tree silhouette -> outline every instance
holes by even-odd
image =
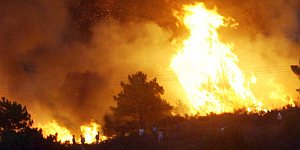
[[[128,126],[135,128],[141,127],[145,128],[151,126],[160,119],[165,117],[171,114],[170,112],[172,108],[166,101],[161,98],[161,96],[164,92],[163,87],[158,84],[155,78],[148,82],[147,79],[147,75],[141,72],[136,73],[128,76],[128,83],[121,82],[121,87],[122,89],[120,93],[113,97],[117,103],[116,107],[111,107],[113,114],[114,121],[120,126],[117,127],[122,129],[122,127],[128,128]]]
[[[189,109],[187,105],[185,105],[181,99],[178,99],[176,102],[176,104],[173,109],[173,111],[176,115],[183,116],[184,116],[184,115],[189,113]]]
[[[12,102],[2,97],[2,99],[0,102],[0,133],[6,132],[8,131],[21,132],[28,128],[32,126],[33,121],[31,118],[31,116],[27,111],[26,107],[16,102]]]
[[[54,138],[48,137],[47,139],[43,138],[42,130],[37,128],[32,128],[33,121],[30,114],[27,111],[26,107],[16,102],[12,102],[2,97],[0,104],[0,150],[42,150],[40,149],[46,150],[50,150],[54,149],[59,150],[65,149],[65,146],[60,143],[56,142]]]

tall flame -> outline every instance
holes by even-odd
[[[243,74],[237,64],[238,58],[231,50],[233,46],[232,44],[227,44],[220,41],[217,29],[222,26],[226,26],[224,22],[225,18],[218,13],[216,9],[210,10],[205,7],[203,3],[198,3],[195,5],[185,5],[184,8],[185,13],[183,19],[179,18],[190,32],[190,37],[183,41],[183,47],[173,59],[171,65],[171,67],[177,75],[179,81],[185,90],[194,109],[194,112],[206,113],[215,112],[213,113],[232,112],[235,108],[247,107],[249,110],[254,108],[257,109],[261,109],[262,103],[258,101],[251,91],[248,85],[251,82],[246,82]]]

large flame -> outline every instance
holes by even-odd
[[[186,92],[195,112],[199,112],[203,114],[212,112],[216,113],[231,112],[235,109],[245,107],[252,111],[253,109],[260,110],[262,109],[262,103],[256,99],[249,87],[251,80],[247,81],[237,64],[239,58],[232,51],[233,45],[224,43],[220,41],[217,29],[222,26],[226,26],[224,22],[225,18],[218,13],[216,9],[210,10],[205,8],[204,3],[198,3],[195,5],[185,5],[184,8],[185,13],[181,19],[186,27],[190,32],[190,37],[183,42],[183,47],[173,59],[171,65],[185,91]],[[252,82],[256,82],[254,79],[252,76]]]
[[[68,141],[71,142],[72,140],[72,135],[70,131],[66,128],[61,126],[54,120],[53,121],[48,123],[45,125],[38,125],[38,126],[43,129],[42,130],[43,134],[45,137],[49,135],[53,135],[57,134],[57,140],[64,143],[64,142]]]

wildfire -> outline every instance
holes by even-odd
[[[51,122],[50,122],[45,125],[43,125],[39,124],[38,127],[42,129],[44,137],[46,137],[49,135],[53,135],[57,134],[57,140],[63,143],[67,141],[72,142],[73,137],[71,133],[67,128],[60,125],[54,120]],[[95,137],[101,129],[101,126],[98,124],[94,122],[90,122],[89,124],[83,125],[80,127],[82,134],[82,135],[85,139],[85,143],[90,144],[95,143],[96,141]],[[107,138],[106,136],[102,135],[100,135],[100,141],[106,140]],[[78,144],[82,140],[79,138],[76,140]]]
[[[98,133],[100,125],[97,124],[93,122],[89,123],[91,124],[86,125],[82,125],[80,128],[82,132],[85,139],[86,143],[90,144],[96,142],[95,137]]]
[[[50,122],[47,124],[43,126],[44,125],[38,125],[42,128],[43,134],[44,136],[53,135],[57,134],[57,140],[62,142],[71,141],[72,141],[72,135],[70,131],[66,128],[61,126],[54,120],[51,122]]]
[[[179,18],[190,32],[190,37],[183,41],[183,47],[179,50],[177,55],[173,59],[171,63],[171,67],[176,74],[178,79],[188,96],[190,102],[193,107],[193,112],[199,112],[203,114],[212,112],[216,113],[229,112],[233,112],[235,109],[245,107],[249,110],[262,110],[263,105],[262,102],[258,101],[250,89],[249,84],[256,82],[256,78],[254,76],[247,81],[238,65],[238,57],[232,52],[233,44],[222,43],[219,38],[218,31],[216,30],[222,26],[227,26],[224,22],[225,18],[218,13],[216,9],[210,10],[205,7],[203,3],[198,3],[195,5],[184,5],[185,14]]]
[[[270,80],[266,83],[272,87],[272,92],[271,90],[268,94],[269,99],[273,102],[277,102],[272,104],[274,108],[275,107],[278,107],[283,104],[287,104],[294,107],[295,105],[294,101],[292,100],[295,99],[295,98],[290,95],[286,95],[287,91],[285,91],[284,87],[281,85],[277,83],[272,80]]]

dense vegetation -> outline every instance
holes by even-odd
[[[134,135],[126,137],[119,137],[101,144],[99,147],[106,149],[173,149],[183,150],[202,149],[252,149],[300,149],[300,107],[286,107],[281,110],[274,110],[262,115],[255,113],[250,114],[245,111],[238,111],[234,113],[229,113],[217,115],[213,114],[203,117],[181,117],[175,116],[167,118],[162,122],[166,125],[162,127],[165,136],[162,143],[158,143],[157,135],[155,136],[151,133],[142,137]],[[282,119],[278,119],[278,115],[279,111],[282,116]]]
[[[155,149],[189,150],[196,149],[300,149],[300,108],[287,106],[281,110],[276,110],[270,111],[264,114],[252,113],[248,113],[244,110],[240,110],[233,113],[227,113],[218,115],[214,114],[210,114],[207,116],[170,116],[160,120],[156,125],[163,134],[162,142],[158,143],[158,133],[146,128],[145,134],[139,137],[137,129],[129,134],[121,135],[112,138],[99,144],[83,145],[78,144],[74,145],[58,142],[55,136],[43,137],[40,130],[31,127],[31,121],[30,116],[27,112],[26,108],[15,102],[11,102],[5,98],[1,102],[1,122],[12,120],[7,117],[8,111],[13,112],[21,112],[13,114],[17,116],[10,116],[17,119],[21,115],[26,116],[21,118],[27,124],[19,123],[1,124],[0,143],[0,149],[26,149],[33,150],[58,149],[75,150],[83,147],[87,150],[106,149],[142,149],[146,150]],[[282,117],[278,119],[279,111]],[[9,107],[9,109],[3,109]]]

